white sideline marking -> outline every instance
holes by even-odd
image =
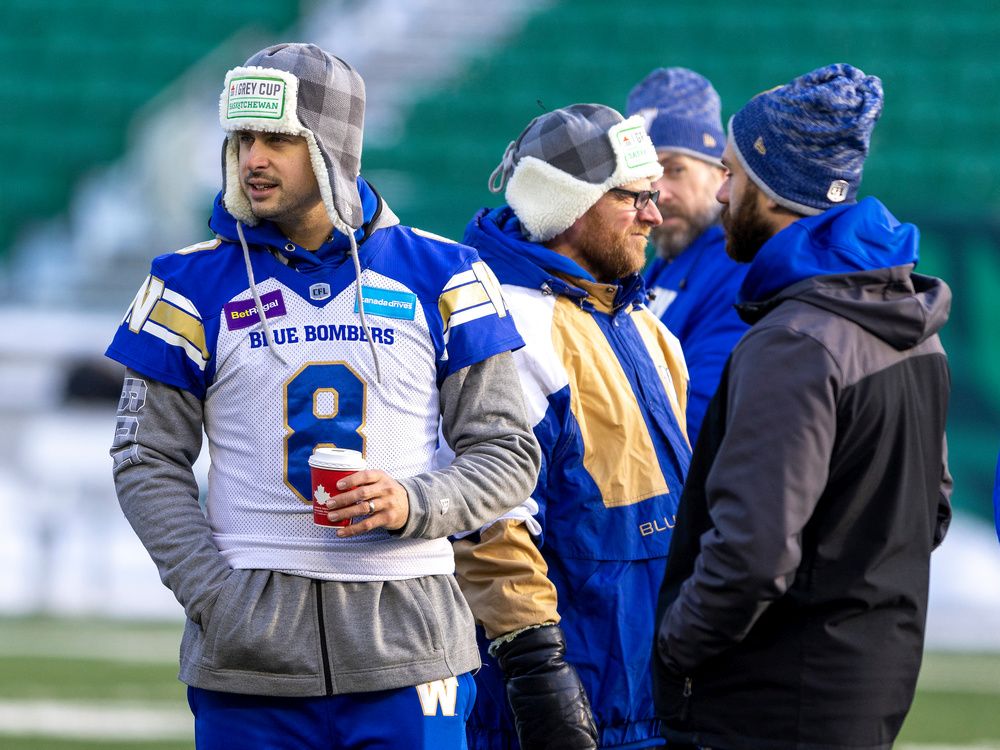
[[[92,703],[72,701],[6,701],[0,701],[0,735],[13,735],[116,740],[133,739],[193,739],[193,717],[184,707],[159,707],[154,704],[127,703],[106,701]]]
[[[909,743],[898,746],[898,750],[1000,750],[1000,745],[991,743],[987,744],[980,743],[974,744],[960,745],[927,744]]]
[[[176,664],[183,624],[147,631],[137,631],[107,623],[77,623],[71,620],[13,622],[0,619],[0,657],[97,659],[123,663]]]

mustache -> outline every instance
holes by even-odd
[[[244,177],[244,182],[248,182],[255,179],[277,184],[279,183],[279,181],[262,170],[253,170],[246,173]]]

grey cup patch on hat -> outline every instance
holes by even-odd
[[[229,71],[220,101],[220,123],[229,134],[242,130],[286,133],[305,137],[309,145],[310,156],[327,212],[337,230],[348,232],[362,226],[363,214],[356,183],[360,170],[365,100],[364,84],[359,74],[343,61],[311,44],[279,44],[263,50],[250,57],[244,65]],[[224,154],[224,201],[227,208],[236,218],[250,225],[257,223],[241,186],[236,139],[229,136]]]

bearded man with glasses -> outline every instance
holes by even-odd
[[[603,105],[577,104],[536,117],[507,149],[489,184],[493,193],[505,188],[506,206],[481,210],[468,226],[463,242],[476,248],[498,278],[507,304],[526,345],[514,354],[530,422],[543,450],[543,468],[535,489],[520,507],[455,543],[456,575],[478,623],[484,667],[476,675],[478,698],[467,728],[470,749],[541,748],[648,747],[663,744],[654,715],[650,669],[653,600],[662,577],[676,509],[691,454],[684,421],[689,377],[678,340],[645,306],[646,293],[641,275],[649,232],[662,222],[653,183],[663,173],[640,117],[628,118]]]
[[[695,446],[708,405],[716,390],[729,353],[749,327],[738,315],[734,306],[747,267],[727,256],[723,230],[719,220],[722,207],[715,196],[726,175],[721,159],[725,142],[721,119],[721,99],[711,83],[701,75],[684,67],[655,68],[631,90],[627,100],[627,113],[642,116],[665,174],[655,183],[663,222],[650,233],[656,257],[643,274],[650,292],[649,307],[680,340],[692,378],[687,410],[688,436]]]

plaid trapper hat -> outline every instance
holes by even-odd
[[[546,241],[566,230],[610,189],[643,178],[656,179],[663,173],[640,116],[626,119],[614,109],[600,104],[576,104],[536,117],[514,142],[509,143],[501,162],[491,175],[489,185],[491,192],[499,192],[507,184],[505,196],[531,240],[537,242]]]
[[[332,222],[339,231],[349,235],[363,224],[363,214],[356,179],[360,173],[365,99],[364,83],[359,74],[345,62],[312,44],[276,44],[251,56],[244,65],[228,71],[220,101],[220,123],[228,135],[240,131],[276,132],[303,136],[306,140],[323,201]],[[228,211],[241,222],[252,226],[258,222],[241,187],[237,139],[229,136],[223,154],[223,200]]]

